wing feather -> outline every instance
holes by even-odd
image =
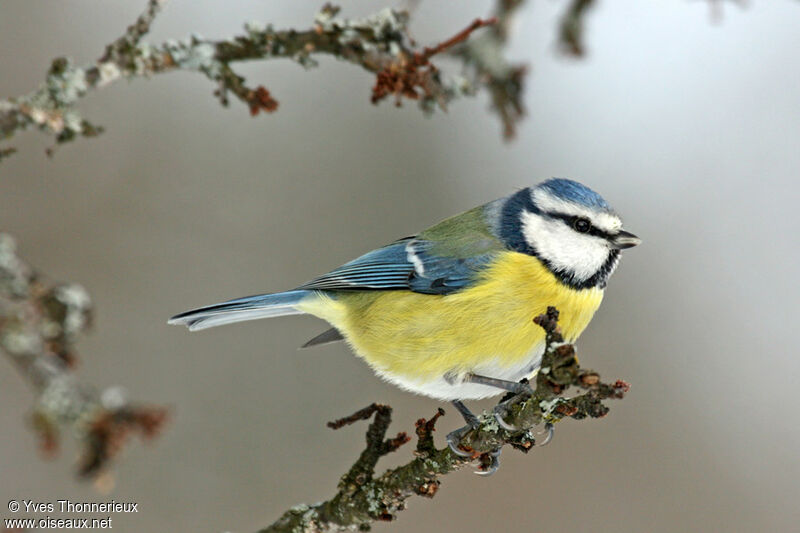
[[[497,248],[484,247],[481,254],[470,257],[450,257],[434,254],[436,243],[424,239],[408,238],[370,252],[350,262],[299,287],[304,290],[360,291],[367,290],[410,290],[416,292],[430,294],[447,294],[464,288],[475,280],[479,271],[484,268],[497,251]]]
[[[404,239],[382,248],[370,252],[328,273],[318,277],[302,285],[302,289],[317,290],[367,290],[408,289],[408,279],[414,272],[414,266],[407,259],[405,249],[408,239]]]

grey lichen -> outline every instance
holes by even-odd
[[[8,234],[0,233],[0,294],[4,293],[13,298],[23,298],[27,296],[31,280],[33,275],[31,270],[18,258],[16,241]]]
[[[49,379],[39,395],[37,403],[37,411],[50,414],[51,418],[61,424],[68,424],[81,436],[85,431],[85,424],[75,424],[76,421],[84,420],[91,417],[98,406],[83,390],[82,392],[73,375],[58,373]]]
[[[545,416],[549,415],[562,400],[560,397],[556,397],[549,400],[543,400],[539,402],[539,406],[542,411],[542,415]]]
[[[2,333],[0,333],[0,344],[7,352],[12,353],[18,356],[25,356],[34,355],[41,352],[43,348],[43,343],[41,337],[34,332],[24,329],[16,329],[11,325],[3,328]]]
[[[62,330],[65,335],[74,336],[81,332],[88,326],[91,307],[91,300],[88,293],[82,286],[75,284],[64,284],[56,287],[53,292],[54,298],[64,306],[62,322]]]
[[[198,36],[192,36],[190,39],[182,41],[169,41],[165,43],[161,51],[169,55],[176,68],[184,70],[201,72],[211,77],[218,76],[221,70],[221,64],[216,55],[216,48],[212,43],[204,41]]]

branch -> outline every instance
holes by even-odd
[[[568,55],[580,58],[586,54],[585,37],[585,20],[589,11],[597,2],[593,0],[571,0],[560,20],[559,27],[558,43],[561,50]],[[722,4],[726,1],[742,7],[746,6],[746,0],[706,0],[709,4],[712,21],[722,20]]]
[[[507,73],[499,72],[485,79],[490,63],[476,58],[472,51],[463,54],[465,64],[473,64],[480,77],[446,76],[429,61],[432,57],[468,39],[474,30],[494,24],[495,20],[477,20],[457,35],[432,48],[416,49],[408,33],[409,16],[407,12],[387,8],[364,19],[344,19],[336,17],[340,8],[327,4],[316,16],[314,26],[305,30],[276,30],[270,25],[246,24],[244,34],[225,40],[213,41],[196,35],[181,41],[170,40],[158,45],[141,42],[166,0],[149,0],[145,11],[122,37],[108,45],[99,60],[83,67],[76,66],[67,58],[57,58],[52,63],[43,85],[37,90],[19,97],[0,100],[0,139],[9,138],[21,131],[34,127],[55,137],[57,143],[69,142],[79,136],[90,137],[100,134],[103,130],[82,117],[76,106],[82,97],[122,79],[146,78],[155,75],[180,70],[202,73],[217,86],[215,94],[223,105],[229,105],[229,93],[248,106],[251,115],[276,111],[279,103],[264,86],[251,87],[233,68],[234,64],[246,61],[288,58],[307,68],[316,66],[315,55],[329,55],[358,66],[377,76],[371,99],[376,103],[392,93],[399,104],[403,97],[416,100],[424,111],[429,112],[438,107],[444,110],[449,102],[461,96],[474,94],[482,84],[495,91]],[[505,97],[521,110],[518,91]],[[1,148],[0,159],[14,153],[12,148]],[[508,119],[502,111],[504,123]]]
[[[337,493],[327,501],[312,505],[298,505],[287,511],[275,522],[259,533],[304,532],[353,529],[368,530],[372,522],[394,520],[397,512],[405,509],[406,501],[413,495],[432,497],[438,492],[441,477],[477,460],[482,469],[491,463],[490,453],[507,444],[526,453],[535,445],[534,428],[543,423],[555,423],[566,417],[576,419],[604,417],[609,410],[602,402],[607,399],[621,399],[630,387],[621,379],[612,384],[601,383],[598,373],[579,368],[573,345],[565,343],[557,326],[558,312],[552,307],[533,320],[546,331],[546,346],[533,395],[514,396],[505,421],[521,429],[510,431],[501,428],[493,416],[483,415],[480,426],[462,436],[458,448],[473,452],[471,457],[458,456],[448,447],[436,448],[433,438],[436,420],[445,413],[441,408],[430,420],[421,419],[416,422],[417,445],[414,453],[416,457],[406,464],[375,477],[375,467],[379,458],[395,450],[410,439],[404,432],[391,439],[385,438],[391,419],[391,407],[374,404],[350,416],[328,424],[335,429],[375,416],[367,431],[367,446],[359,458],[339,482]],[[580,394],[567,398],[562,395],[571,385],[581,390]]]
[[[47,283],[17,256],[15,242],[10,236],[0,233],[0,351],[4,352],[36,392],[37,398],[32,418],[33,426],[40,436],[42,450],[51,456],[57,450],[60,428],[70,428],[82,445],[83,451],[78,473],[84,477],[94,477],[105,471],[110,461],[122,448],[131,433],[137,431],[147,439],[156,435],[165,421],[166,411],[159,407],[134,405],[127,401],[121,389],[113,387],[98,394],[93,389],[78,382],[72,372],[77,360],[74,345],[79,334],[91,325],[91,302],[85,290],[78,285]]]
[[[308,30],[275,30],[272,26],[253,23],[245,25],[245,34],[226,40],[208,40],[196,35],[182,41],[170,40],[158,45],[140,42],[167,0],[149,0],[146,9],[122,36],[107,46],[98,61],[79,68],[63,57],[54,59],[43,84],[39,89],[19,97],[0,100],[0,140],[10,138],[19,132],[33,127],[54,136],[57,144],[68,142],[80,136],[94,137],[104,129],[83,118],[77,108],[78,101],[89,93],[123,79],[144,78],[177,70],[202,73],[218,87],[214,93],[223,105],[228,106],[230,93],[246,105],[252,116],[277,111],[279,103],[262,84],[251,88],[231,65],[243,61],[289,58],[306,68],[317,66],[314,55],[329,55],[358,66],[376,76],[371,99],[374,104],[393,94],[398,107],[404,98],[417,100],[422,111],[446,110],[448,103],[462,96],[472,96],[483,88],[489,93],[493,109],[502,121],[504,137],[511,140],[525,112],[522,97],[527,66],[509,62],[504,56],[513,18],[525,0],[496,0],[494,16],[489,20],[476,19],[472,25],[436,46],[418,51],[408,32],[409,12],[387,8],[363,19],[337,19],[339,8],[327,3],[316,16],[314,25]],[[559,24],[559,46],[565,53],[578,57],[585,55],[584,22],[595,0],[570,0]],[[431,57],[445,51],[461,60],[464,69],[460,75],[446,76],[430,62]],[[13,147],[0,147],[0,161],[16,152]],[[716,15],[723,0],[707,0]],[[492,26],[475,38],[471,38],[472,31],[485,26]],[[741,5],[743,0],[728,0]]]
[[[514,137],[518,122],[526,115],[522,99],[524,79],[528,69],[525,65],[509,63],[504,56],[504,50],[509,38],[514,15],[526,0],[497,0],[493,18],[498,21],[491,29],[454,52],[453,55],[461,59],[473,86],[484,86],[490,94],[493,109],[502,121],[504,138],[509,139]]]
[[[559,43],[562,50],[568,54],[577,57],[581,57],[585,55],[584,35],[584,20],[588,11],[594,4],[596,0],[571,0],[569,5],[562,17],[559,27]]]

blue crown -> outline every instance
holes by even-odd
[[[608,204],[599,194],[578,182],[572,180],[560,178],[552,178],[541,183],[536,187],[545,189],[556,198],[588,207],[597,209],[612,210]]]

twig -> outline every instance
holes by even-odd
[[[359,458],[339,482],[337,493],[330,500],[314,505],[299,505],[287,511],[274,523],[260,533],[290,532],[294,533],[352,529],[368,530],[372,522],[393,520],[411,496],[434,497],[440,486],[440,477],[476,461],[483,465],[489,453],[506,444],[527,453],[536,443],[531,429],[544,422],[555,423],[568,416],[575,419],[604,417],[609,411],[602,400],[622,398],[629,389],[628,384],[619,380],[612,384],[601,383],[598,373],[578,367],[574,346],[564,343],[558,327],[558,313],[553,307],[534,321],[546,330],[546,347],[533,396],[519,396],[511,407],[506,421],[521,429],[514,431],[503,430],[492,416],[484,416],[479,427],[464,435],[459,444],[460,449],[475,451],[471,457],[466,458],[455,454],[446,446],[441,449],[436,448],[433,437],[436,422],[445,412],[441,409],[429,420],[421,419],[416,422],[417,445],[414,453],[415,458],[406,464],[375,477],[375,467],[379,458],[395,450],[410,439],[403,432],[393,439],[385,438],[391,419],[391,407],[373,404],[349,416],[328,424],[335,429],[375,416],[367,432],[367,445]],[[578,387],[584,393],[568,398],[561,396],[569,386]]]
[[[452,54],[463,61],[466,76],[470,81],[470,88],[485,87],[491,96],[492,107],[501,119],[504,137],[508,140],[515,136],[517,124],[526,115],[522,99],[525,79],[528,69],[525,65],[509,63],[504,56],[504,51],[510,36],[510,31],[514,15],[526,0],[497,0],[493,17],[497,22],[486,32],[480,36],[453,50]]]
[[[709,11],[710,21],[717,24],[723,20],[724,14],[723,4],[728,3],[735,4],[740,8],[745,8],[748,4],[748,0],[706,0],[709,5]]]
[[[209,40],[196,35],[181,41],[170,40],[158,45],[141,42],[166,0],[149,0],[145,11],[125,34],[107,46],[99,59],[90,65],[79,67],[66,58],[57,58],[52,63],[44,83],[38,90],[19,97],[0,100],[0,139],[10,138],[21,131],[34,127],[55,137],[57,143],[69,142],[79,136],[91,137],[100,134],[103,130],[82,117],[76,106],[82,97],[122,79],[144,78],[178,70],[202,73],[217,85],[215,94],[223,105],[227,105],[229,93],[247,105],[252,115],[277,110],[278,102],[265,86],[249,87],[244,77],[236,73],[232,65],[244,61],[290,58],[307,68],[316,66],[313,55],[329,55],[358,66],[377,76],[371,100],[376,103],[389,94],[417,100],[424,111],[429,112],[438,107],[444,110],[449,102],[462,95],[473,95],[484,80],[445,76],[429,62],[431,57],[467,39],[472,32],[494,22],[477,19],[472,25],[433,48],[416,49],[408,35],[409,13],[388,8],[363,19],[338,19],[338,7],[327,5],[317,14],[312,28],[305,30],[276,30],[270,25],[246,24],[245,33],[227,40]],[[10,148],[0,148],[0,159],[12,153]]]
[[[396,60],[388,62],[376,75],[376,82],[373,87],[371,100],[374,105],[389,95],[394,93],[396,106],[402,106],[402,98],[430,102],[436,102],[440,108],[446,109],[447,103],[452,97],[447,91],[443,91],[438,69],[430,63],[430,58],[466,40],[472,32],[479,28],[496,24],[496,19],[482,20],[477,18],[472,24],[454,36],[431,48],[426,48],[421,52],[416,52],[410,57],[402,53]]]
[[[497,18],[495,17],[485,20],[477,19],[461,32],[431,48],[426,47],[421,54],[418,54],[422,59],[427,60],[433,56],[442,52],[454,46],[467,40],[472,32],[479,28],[493,25],[497,23]]]
[[[436,414],[428,420],[422,418],[418,419],[415,425],[418,441],[415,453],[420,456],[429,455],[435,451],[435,446],[433,437],[433,433],[435,429],[435,425],[439,418],[445,415],[444,409],[439,408]]]
[[[128,27],[125,34],[115,41],[107,46],[104,54],[99,60],[100,63],[113,60],[128,53],[133,48],[138,45],[140,41],[150,30],[151,26],[167,0],[149,0],[144,12],[137,19],[134,24]]]
[[[594,0],[571,0],[569,5],[561,19],[559,31],[559,42],[562,50],[566,53],[579,58],[585,54],[584,35],[584,20],[587,12],[594,4]]]
[[[367,446],[359,458],[345,475],[340,479],[339,490],[349,494],[354,493],[359,486],[372,479],[375,466],[379,458],[394,451],[410,440],[406,433],[402,432],[392,439],[384,439],[391,421],[391,407],[379,404],[373,404],[357,412],[352,415],[328,424],[334,430],[361,420],[369,419],[374,413],[376,419],[370,425],[366,434]]]
[[[17,256],[14,240],[8,235],[0,233],[0,351],[6,354],[32,386],[38,396],[32,418],[33,426],[39,434],[42,450],[51,455],[58,449],[60,428],[70,428],[84,447],[78,471],[84,477],[95,477],[107,468],[111,459],[119,452],[132,432],[139,432],[145,439],[157,435],[166,418],[166,410],[159,407],[130,404],[120,389],[112,387],[99,394],[93,389],[78,382],[72,371],[76,358],[75,345],[77,338],[91,324],[91,302],[85,290],[76,284],[49,284]]]

